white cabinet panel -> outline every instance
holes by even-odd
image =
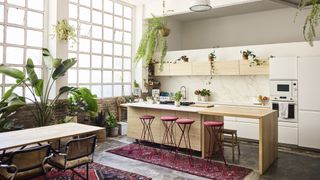
[[[249,123],[241,122],[237,122],[237,128],[236,128],[238,131],[238,137],[240,137],[250,139],[258,140],[259,138],[259,124]]]
[[[269,62],[269,78],[272,79],[281,79],[285,80],[290,79],[297,79],[297,57],[279,57],[275,58],[271,58]]]
[[[297,127],[283,126],[279,124],[278,131],[278,139],[279,143],[283,143],[287,144],[298,145],[298,129]]]
[[[320,132],[319,127],[320,129],[320,112],[304,111],[299,111],[299,146],[313,148],[320,149]]]
[[[320,98],[319,94],[320,90],[320,80],[319,82],[320,72],[319,68],[320,66],[320,57],[306,57],[302,58],[298,58],[298,79],[299,87],[298,92],[299,110],[319,110],[320,112]]]
[[[226,121],[225,119],[224,124],[224,128],[226,129],[230,129],[237,130],[237,122],[231,121]]]

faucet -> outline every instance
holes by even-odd
[[[181,92],[183,92],[183,100],[186,101],[187,97],[187,90],[185,86],[181,86],[180,89]],[[185,90],[182,90],[183,89]]]

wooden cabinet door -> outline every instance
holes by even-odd
[[[210,75],[211,68],[210,63],[211,62],[205,61],[201,61],[199,62],[192,62],[192,75],[201,75],[205,76],[206,75]]]
[[[214,75],[239,75],[239,61],[215,61],[214,64]]]
[[[179,63],[175,64],[170,64],[170,75],[173,76],[188,76],[192,74],[192,68],[191,63]]]
[[[263,64],[264,65],[258,66],[250,66],[250,64],[248,60],[241,60],[240,63],[240,75],[269,75],[269,63],[268,61]]]
[[[155,64],[154,67],[154,72],[155,76],[169,76],[170,74],[170,65],[168,64],[163,64],[163,68],[161,72],[160,65],[161,64]]]

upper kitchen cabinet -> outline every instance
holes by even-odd
[[[298,58],[296,57],[274,57],[276,58],[271,58],[269,62],[270,66],[269,73],[270,74],[269,78],[272,80],[294,80],[298,78],[298,72],[297,74],[298,68]]]
[[[179,63],[175,64],[170,64],[170,75],[173,76],[187,76],[192,74],[192,64],[190,63]]]
[[[214,75],[239,75],[239,61],[216,61],[213,63],[214,71]]]
[[[240,71],[240,75],[269,75],[269,61],[267,61],[261,65],[257,66],[258,65],[254,65],[250,66],[250,62],[246,60],[241,60],[240,63],[239,67]]]
[[[201,76],[210,75],[211,67],[210,62],[208,61],[194,61],[196,62],[192,62],[192,75],[195,76]]]
[[[160,64],[155,64],[154,67],[154,75],[157,76],[170,76],[170,64],[163,64],[163,68],[161,71]]]

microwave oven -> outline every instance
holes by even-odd
[[[271,100],[284,101],[297,101],[298,91],[298,85],[297,81],[271,81],[270,88],[270,92]]]

